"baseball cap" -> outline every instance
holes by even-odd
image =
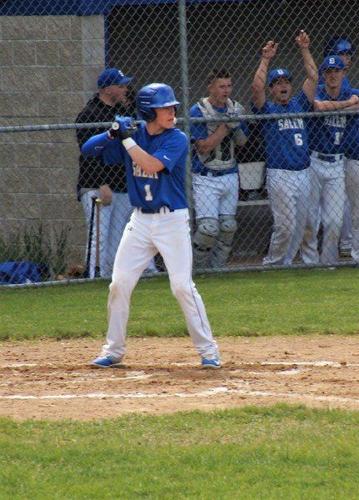
[[[355,48],[351,42],[348,38],[334,37],[328,41],[325,47],[323,56],[325,57],[329,55],[334,55],[347,54],[352,56],[355,52]]]
[[[337,55],[330,55],[326,57],[325,57],[322,63],[319,68],[321,72],[323,72],[329,69],[338,69],[340,70],[345,69],[345,65],[341,58]]]
[[[274,69],[269,72],[267,82],[269,86],[272,86],[275,82],[277,80],[281,78],[284,78],[290,80],[288,81],[292,81],[292,75],[289,70],[281,68],[278,68]]]
[[[104,88],[108,87],[112,85],[126,85],[132,81],[133,77],[127,76],[120,70],[115,68],[107,68],[99,75],[97,83],[98,88]]]

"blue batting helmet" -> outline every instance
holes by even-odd
[[[330,55],[334,55],[347,54],[351,56],[354,54],[355,50],[354,46],[349,39],[337,37],[338,38],[333,38],[329,40],[325,47],[324,52],[324,57]]]
[[[151,121],[155,119],[156,115],[154,109],[157,108],[162,108],[180,105],[176,98],[173,89],[169,85],[161,83],[152,83],[141,88],[138,92],[136,98],[137,117],[146,121]]]

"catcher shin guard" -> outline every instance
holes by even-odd
[[[215,245],[212,252],[211,261],[211,267],[222,267],[225,265],[231,251],[234,237],[235,233],[237,229],[237,223],[235,217],[230,215],[219,215],[219,227],[220,231]]]
[[[197,229],[194,235],[193,240],[193,246],[194,262],[195,266],[204,268],[208,263],[210,253],[216,241],[216,239],[219,233],[219,223],[217,219],[213,218],[203,218],[197,220]]]

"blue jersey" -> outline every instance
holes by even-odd
[[[159,172],[151,174],[147,174],[137,165],[133,161],[119,140],[113,140],[109,138],[107,132],[92,137],[81,147],[84,155],[101,156],[108,161],[113,161],[120,158],[124,158],[126,169],[128,192],[132,206],[136,207],[155,210],[165,205],[172,210],[186,208],[187,204],[185,188],[186,158],[188,151],[188,140],[185,134],[177,128],[169,129],[157,135],[149,135],[145,124],[141,122],[138,126],[133,138],[142,149],[162,162],[165,168]]]
[[[310,146],[311,150],[326,154],[339,154],[344,152],[344,134],[347,122],[347,116],[334,115],[332,116],[329,115],[322,118],[318,117],[312,118],[310,122]],[[316,93],[315,99],[319,101],[329,101],[333,100],[338,101],[348,100],[352,96],[352,91],[351,87],[347,88],[342,87],[338,97],[333,98],[327,94],[324,84],[318,86]]]
[[[266,167],[269,168],[291,170],[302,170],[308,167],[310,163],[308,131],[304,118],[281,118],[273,120],[265,120],[262,124],[264,135],[266,151]],[[271,101],[266,101],[260,110],[253,105],[253,110],[255,114],[290,113],[296,113],[310,111],[312,110],[312,106],[304,92],[302,91],[292,97],[287,105],[277,104]]]
[[[233,135],[236,130],[241,129],[247,137],[249,134],[248,128],[245,122],[241,121],[239,126],[233,130],[232,134],[228,134],[221,142],[219,146],[221,149],[223,161],[231,160],[231,143]],[[191,141],[193,143],[198,140],[206,140],[210,134],[213,133],[208,130],[208,123],[191,123],[190,129]],[[193,148],[192,157],[192,171],[195,173],[199,173],[205,166],[200,159],[195,148]],[[190,108],[190,116],[202,118],[203,114],[197,103]],[[228,111],[227,107],[217,107],[212,105],[213,109],[219,113],[227,113]],[[232,167],[236,167],[237,163],[234,157]]]
[[[344,135],[344,151],[345,155],[348,159],[352,159],[359,160],[359,116],[347,116],[347,124]],[[352,94],[359,96],[359,89],[352,89]]]

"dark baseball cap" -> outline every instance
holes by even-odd
[[[330,55],[326,57],[325,58],[320,67],[320,72],[323,72],[329,69],[337,69],[341,70],[345,69],[345,65],[340,56],[336,55]]]
[[[275,82],[277,80],[282,78],[287,79],[292,82],[292,75],[289,70],[282,68],[277,68],[272,70],[271,70],[268,75],[267,82],[269,86],[272,86]]]
[[[132,81],[133,77],[127,76],[120,70],[115,68],[107,68],[99,75],[98,79],[97,84],[100,89],[108,87],[112,85],[126,85]]]

